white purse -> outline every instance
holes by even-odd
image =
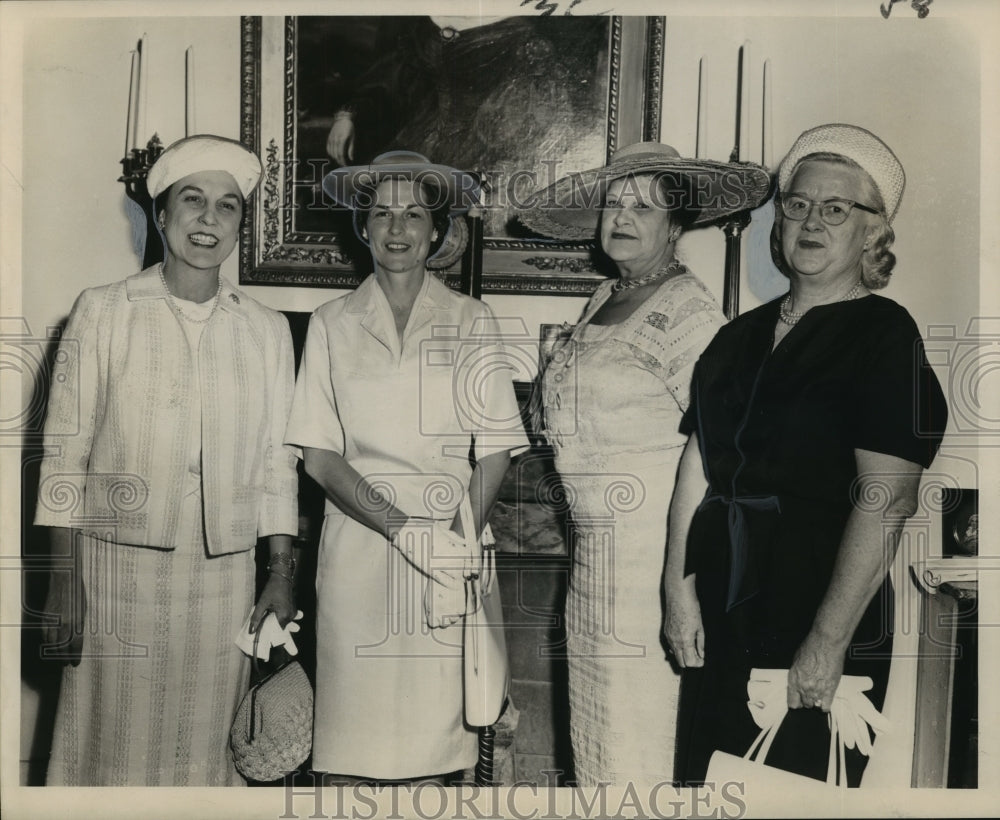
[[[463,646],[465,714],[466,724],[477,727],[490,726],[498,720],[508,696],[510,684],[510,671],[504,627],[499,584],[497,579],[494,543],[488,525],[485,529],[481,547],[477,538],[470,503],[466,496],[461,507],[462,527],[467,539],[472,539],[477,549],[482,549],[481,572],[466,581],[466,609]]]
[[[710,760],[706,781],[715,783],[742,782],[751,785],[754,790],[794,790],[795,794],[821,795],[830,787],[847,788],[845,763],[846,749],[856,747],[863,754],[870,755],[872,750],[869,726],[877,733],[890,731],[890,724],[875,708],[864,694],[872,685],[871,678],[845,675],[841,677],[828,718],[830,730],[830,746],[826,782],[767,765],[766,759],[775,735],[788,711],[786,694],[788,670],[754,669],[748,682],[748,708],[761,731],[743,757],[716,750]]]

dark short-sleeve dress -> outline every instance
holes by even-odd
[[[692,401],[682,423],[683,432],[697,432],[710,489],[692,520],[685,572],[695,573],[706,638],[706,665],[687,672],[682,695],[680,736],[683,773],[690,783],[703,780],[710,755],[716,749],[743,755],[759,732],[747,708],[746,685],[752,668],[787,668],[809,630],[830,581],[841,537],[853,504],[857,449],[879,452],[929,467],[946,428],[947,408],[941,388],[926,359],[918,329],[906,310],[891,300],[873,294],[860,299],[812,308],[772,351],[779,301],[760,306],[723,327],[697,363],[692,383]],[[861,619],[848,650],[844,674],[871,676],[876,686],[867,694],[878,709],[884,699],[892,647],[892,586],[887,576]],[[790,710],[774,741],[767,763],[824,780],[830,743],[825,714],[815,709]],[[848,781],[857,784],[867,759],[855,752],[848,760]],[[857,503],[879,504],[870,497]]]

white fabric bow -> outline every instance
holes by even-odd
[[[298,653],[292,635],[300,630],[300,625],[295,622],[303,618],[303,612],[298,610],[294,618],[283,629],[279,624],[278,620],[274,612],[269,612],[259,626],[260,638],[257,644],[257,659],[265,661],[269,660],[270,650],[277,646],[284,646],[289,655],[294,656]],[[250,621],[253,614],[251,610],[235,640],[236,646],[248,656],[253,657],[256,634],[249,631]]]

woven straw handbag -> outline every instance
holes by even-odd
[[[257,658],[258,628],[252,659],[254,681],[238,708],[230,734],[230,742],[237,770],[247,779],[260,782],[274,781],[297,769],[308,757],[311,751],[313,715],[313,689],[299,661],[289,658],[276,669],[262,677]]]

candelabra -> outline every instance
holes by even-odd
[[[159,157],[163,150],[163,145],[155,132],[144,148],[131,148],[120,161],[123,171],[119,179],[125,186],[126,195],[140,207],[146,218],[146,232],[143,256],[143,269],[164,260],[164,252],[161,239],[154,220],[153,202],[147,187],[147,177],[149,170]]]
[[[723,305],[724,315],[731,320],[739,314],[742,233],[751,222],[750,210],[743,210],[733,214],[720,225],[725,235],[725,259]],[[730,163],[739,163],[748,152],[749,135],[749,61],[749,41],[739,47],[737,63],[735,127],[735,142],[729,158]],[[769,62],[765,61],[763,67],[762,105],[761,114],[761,166],[766,168],[770,161],[770,142],[773,132],[771,121],[771,76]],[[699,64],[697,136],[698,155],[703,155],[702,141],[704,137],[703,60]]]
[[[122,173],[118,180],[125,185],[126,195],[137,204],[146,217],[146,232],[143,253],[143,269],[164,260],[164,249],[161,237],[156,225],[153,210],[153,202],[147,187],[148,172],[165,148],[155,132],[143,148],[140,144],[140,134],[146,133],[146,87],[149,83],[149,69],[147,63],[149,51],[149,37],[144,32],[131,53],[130,77],[125,135],[125,156],[121,159]],[[184,57],[184,137],[196,133],[194,119],[194,46],[187,46]]]

